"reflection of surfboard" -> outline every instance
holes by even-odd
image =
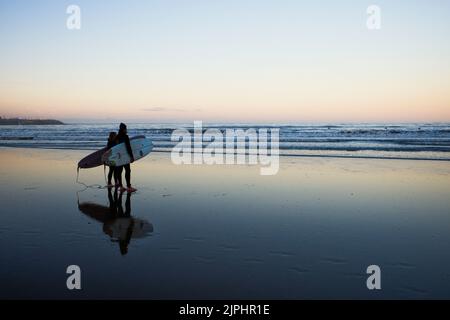
[[[153,232],[153,224],[143,219],[132,217],[114,217],[114,214],[109,207],[94,203],[88,202],[78,203],[78,209],[83,213],[97,221],[104,224],[104,232],[112,238],[119,240],[125,240],[129,234],[131,238],[144,238]]]
[[[81,212],[94,219],[102,223],[104,223],[110,219],[112,213],[110,208],[99,204],[88,202],[84,202],[86,203],[80,203],[78,204],[78,208]]]
[[[147,221],[137,218],[118,218],[107,225],[106,229],[112,232],[109,234],[112,238],[120,240],[126,239],[131,230],[131,238],[142,238],[147,236],[153,232],[153,225]]]
[[[120,143],[122,144],[117,145],[105,152],[102,158],[103,162],[108,165],[113,166],[119,166],[127,164],[131,162],[130,157],[126,149],[125,143]],[[134,159],[138,160],[144,157],[150,153],[153,147],[151,140],[146,138],[140,138],[130,139],[131,148],[133,153]]]
[[[101,149],[90,154],[79,161],[78,166],[80,168],[86,169],[88,168],[92,168],[103,165],[102,157],[103,155],[108,149],[106,147]],[[130,139],[130,141],[132,140],[145,138],[145,137],[141,135],[142,136],[137,136]]]

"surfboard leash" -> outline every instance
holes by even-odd
[[[106,175],[106,164],[104,164],[104,172],[105,184],[108,185],[108,183]]]
[[[83,182],[79,181],[79,171],[80,167],[78,165],[77,169],[77,173],[76,182],[77,183],[84,186],[86,188],[93,188],[102,189],[107,188],[98,184],[88,185]],[[106,174],[105,176],[105,182],[106,180]]]

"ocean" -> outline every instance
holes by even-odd
[[[319,156],[369,158],[387,158],[437,160],[450,160],[450,123],[414,123],[402,124],[300,124],[296,125],[274,124],[263,125],[259,124],[203,124],[203,129],[214,128],[218,129],[225,133],[225,129],[242,129],[279,128],[279,147],[281,156]],[[117,131],[118,123],[104,124],[81,124],[53,125],[0,126],[0,147],[9,147],[88,150],[94,150],[105,146],[109,131]],[[174,129],[183,128],[193,131],[193,123],[185,124],[146,124],[128,123],[129,136],[144,135],[152,140],[154,144],[154,151],[169,152],[176,143],[171,141],[171,135]]]

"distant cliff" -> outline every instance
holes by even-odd
[[[64,125],[64,123],[58,120],[48,119],[29,119],[9,118],[4,118],[0,117],[0,125]]]

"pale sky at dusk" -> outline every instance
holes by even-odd
[[[0,1],[0,116],[55,118],[63,120],[115,120],[169,122],[200,120],[215,122],[379,122],[450,121],[450,2],[442,0],[352,1],[251,0],[103,1],[98,0],[80,1]],[[66,9],[71,3],[81,7],[81,30],[67,30],[66,25]],[[366,9],[371,3],[381,7],[381,30],[368,30]]]

